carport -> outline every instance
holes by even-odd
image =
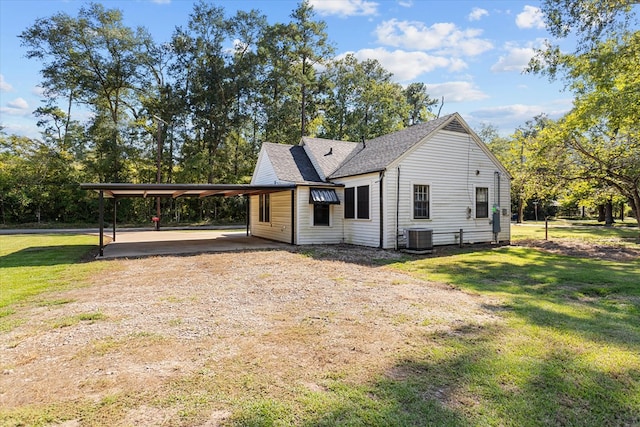
[[[144,184],[122,183],[84,183],[79,186],[83,189],[96,191],[99,195],[99,256],[104,257],[104,198],[113,199],[113,241],[116,241],[117,200],[123,198],[153,198],[202,197],[220,196],[227,197],[241,195],[247,197],[247,212],[246,235],[249,235],[250,225],[249,196],[285,191],[295,191],[295,185],[291,184],[258,185],[246,184]]]

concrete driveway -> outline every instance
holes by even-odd
[[[188,230],[149,230],[145,231],[117,231],[116,241],[108,243],[104,248],[104,255],[96,259],[132,258],[161,255],[176,255],[193,254],[209,252],[249,250],[258,250],[290,247],[289,244],[271,241],[251,236],[247,236],[245,231],[211,230],[202,231]]]

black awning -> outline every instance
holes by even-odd
[[[340,204],[340,201],[335,190],[334,189],[314,188],[310,188],[310,197],[309,204]]]

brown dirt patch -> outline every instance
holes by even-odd
[[[631,261],[640,259],[640,245],[630,246],[607,244],[597,244],[576,240],[560,240],[550,241],[529,239],[527,240],[519,240],[513,245],[535,248],[546,252],[577,257],[591,258],[614,261]]]
[[[115,267],[108,273],[94,279],[91,286],[46,296],[50,299],[70,301],[66,304],[26,307],[15,315],[27,320],[11,332],[0,335],[0,407],[8,409],[26,405],[45,405],[86,399],[96,402],[113,395],[142,396],[122,412],[121,419],[168,423],[177,416],[179,404],[161,400],[182,393],[186,395],[214,390],[229,399],[241,394],[243,388],[261,387],[265,395],[277,396],[303,390],[321,391],[325,379],[337,376],[353,381],[365,381],[390,370],[401,357],[424,345],[430,334],[457,331],[461,326],[494,324],[501,320],[486,307],[495,304],[486,297],[466,293],[441,284],[425,282],[371,262],[375,258],[397,258],[397,253],[340,246],[256,252],[206,254],[187,257],[157,257],[133,260],[107,261]],[[210,414],[202,424],[215,425],[229,415],[229,405],[222,402],[209,402]],[[97,320],[80,320],[65,327],[62,318],[83,319],[86,313],[101,313]]]

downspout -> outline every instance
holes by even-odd
[[[396,200],[396,207],[395,230],[395,250],[398,250],[399,248],[398,232],[399,226],[399,202],[400,180],[400,168],[398,165],[397,170],[397,177]]]
[[[384,241],[383,242],[384,236],[384,224],[383,195],[383,188],[384,170],[380,171],[379,178],[379,203],[380,215],[379,222],[380,220],[379,227],[379,248],[382,249]]]

